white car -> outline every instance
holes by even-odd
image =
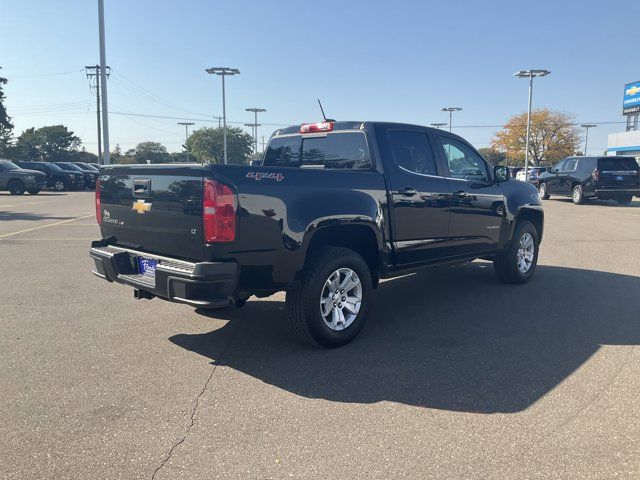
[[[538,180],[540,174],[547,170],[547,167],[530,167],[528,170],[529,181],[534,181],[534,182]],[[521,181],[525,181],[525,170],[521,170],[517,172],[515,179]]]

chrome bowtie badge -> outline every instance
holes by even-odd
[[[152,203],[147,203],[143,200],[141,199],[137,199],[133,204],[132,209],[136,211],[139,214],[143,214],[143,215],[150,211],[152,206]]]

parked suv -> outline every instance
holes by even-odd
[[[30,162],[29,161],[16,163],[22,168],[40,171],[47,176],[47,187],[55,189],[57,191],[61,191],[84,188],[84,175],[80,172],[69,170],[65,170],[54,164],[49,162]]]
[[[33,170],[23,169],[9,160],[0,159],[0,190],[7,190],[13,195],[22,195],[26,190],[31,194],[37,194],[45,187],[47,182],[46,175],[38,171]]]
[[[588,198],[614,199],[620,204],[627,205],[631,203],[633,196],[640,196],[640,167],[634,157],[612,156],[605,157],[569,157],[564,159],[557,164],[548,172],[542,173],[539,178],[539,193],[541,198],[548,199],[551,195],[570,196],[575,204],[583,204]]]
[[[87,189],[91,189],[95,188],[95,184],[99,174],[97,171],[89,170],[81,167],[70,162],[55,162],[55,164],[61,168],[78,172],[82,173],[84,176],[84,184]]]

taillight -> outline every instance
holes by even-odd
[[[221,242],[230,242],[235,240],[236,232],[236,198],[234,193],[231,188],[212,179],[204,179],[203,188],[203,222],[204,240],[206,243]]]
[[[302,124],[300,128],[300,134],[311,133],[324,132],[328,132],[333,130],[333,122],[319,122],[321,123],[307,124]]]
[[[99,178],[96,179],[95,192],[95,199],[96,217],[98,225],[102,225],[101,204],[100,179]]]
[[[597,167],[592,173],[592,180],[594,181],[598,181],[600,176],[600,173]]]

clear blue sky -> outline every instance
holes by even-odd
[[[432,1],[251,1],[105,0],[107,62],[113,69],[108,94],[111,111],[198,118],[222,114],[220,80],[203,72],[207,66],[239,67],[241,75],[227,80],[227,118],[238,123],[253,121],[245,107],[257,106],[269,109],[260,119],[262,123],[287,124],[319,120],[316,98],[321,97],[328,115],[338,119],[402,121],[425,124],[448,120],[439,108],[450,105],[464,107],[454,118],[454,130],[479,147],[487,146],[496,128],[455,128],[455,126],[500,125],[511,115],[526,110],[527,82],[511,75],[521,68],[548,68],[553,74],[535,82],[534,107],[548,107],[574,114],[579,122],[621,121],[623,84],[640,79],[636,23],[640,9],[636,1]],[[63,123],[80,136],[89,151],[96,151],[95,103],[82,69],[84,65],[98,63],[97,0],[0,0],[0,74],[10,80],[6,88],[7,106],[18,133],[27,127]],[[180,151],[184,131],[172,119],[155,119],[111,114],[111,147],[118,143],[125,149],[145,140],[161,141],[172,151]],[[624,130],[624,125],[601,125],[590,133],[590,154],[606,149],[606,134]],[[263,126],[259,134],[268,136],[275,127]],[[196,127],[211,124],[198,121]]]

